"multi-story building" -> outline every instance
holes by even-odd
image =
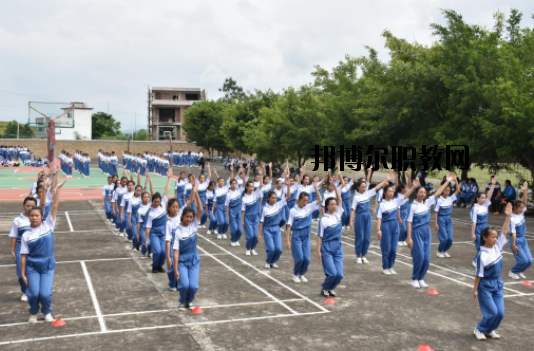
[[[185,112],[195,101],[201,101],[206,99],[205,91],[198,88],[155,87],[148,90],[148,132],[150,140],[161,140],[167,138],[169,133],[172,135],[172,139],[186,141],[186,135],[182,128],[182,124],[184,121]]]

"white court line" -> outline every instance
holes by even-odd
[[[69,216],[68,212],[65,211],[65,215],[69,226],[71,232],[75,231],[74,230]]]
[[[523,294],[518,294],[506,295],[502,296],[505,298],[516,297],[523,296],[521,297],[528,296],[534,296],[534,293],[525,293]]]
[[[221,250],[227,253],[243,263],[248,266],[277,283],[299,297],[303,298],[310,303],[317,307],[322,311],[326,313],[331,312],[319,304],[290,287],[263,271],[259,269],[250,263],[242,259],[214,242],[200,234],[197,235],[211,244],[217,247]]]
[[[271,316],[267,316],[243,318],[212,321],[203,321],[179,324],[174,324],[168,325],[147,327],[113,330],[109,330],[102,332],[93,332],[70,334],[48,337],[34,338],[0,342],[0,345],[5,345],[21,343],[38,342],[38,341],[55,340],[80,337],[85,336],[103,335],[108,334],[134,332],[162,329],[178,328],[199,326],[204,325],[225,324],[237,322],[246,322],[269,319],[279,318],[296,317],[312,315],[327,313],[328,312],[317,311],[319,312],[313,312],[301,313],[296,315],[292,314],[282,314]]]
[[[101,312],[97,298],[92,284],[91,279],[84,261],[80,262],[80,263],[85,276],[90,294],[92,299],[96,314],[98,318],[102,333],[103,332],[107,330],[105,322]]]
[[[524,279],[523,281],[507,282],[503,283],[506,285],[511,285],[524,284]]]
[[[199,249],[232,272],[258,290],[263,293],[274,301],[278,302],[281,305],[289,311],[294,314],[299,314],[294,310],[289,307],[289,306],[282,302],[266,290],[256,284],[229,266],[225,263],[209,253],[201,247],[197,245],[198,250]]]

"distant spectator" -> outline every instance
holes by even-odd
[[[498,211],[497,203],[496,200],[497,196],[501,190],[501,186],[499,182],[498,181],[495,185],[493,192],[493,194],[491,194],[491,198],[489,199],[492,202],[491,209],[492,212],[497,213]],[[485,191],[487,193],[490,189],[492,185],[491,180],[491,178],[489,183],[487,183]]]
[[[500,190],[494,200],[492,200],[492,204],[497,210],[498,211],[493,214],[500,214],[507,203],[515,200],[516,198],[516,191],[512,184],[510,180],[506,180],[504,189]]]

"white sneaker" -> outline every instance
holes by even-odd
[[[440,252],[438,252],[437,255],[438,258],[445,258],[444,254]]]
[[[444,253],[443,254],[445,258],[450,258],[451,257],[450,254],[449,254],[446,252]]]
[[[217,230],[216,228],[213,233],[216,235],[220,235],[219,234]]]
[[[250,250],[246,250],[246,256],[251,256],[251,251]]]
[[[524,273],[519,273],[520,278],[525,279],[526,279],[526,275],[525,277]]]
[[[305,276],[300,276],[300,279],[302,283],[308,283],[307,277],[306,279]]]
[[[177,288],[176,287],[172,287],[171,286],[170,291],[174,291],[172,292],[177,291]]]
[[[252,256],[257,256],[258,254],[254,249],[252,250],[251,251]]]
[[[218,234],[217,237],[217,239],[221,240],[223,238],[222,235]]]
[[[392,270],[394,269],[389,269],[390,274],[393,275],[397,275],[396,271]]]
[[[362,264],[362,258],[358,257],[357,260],[356,264],[357,263],[358,264]]]
[[[240,246],[240,243],[239,242],[235,242],[235,246]]]
[[[389,270],[388,269],[384,269],[382,272],[383,275],[390,276],[391,274]]]
[[[301,278],[300,280],[299,276],[294,275],[292,278],[292,281],[296,283],[301,283]]]
[[[278,269],[279,267],[277,264],[273,263],[272,265],[271,263],[271,268]]]
[[[500,339],[500,335],[496,333],[496,331],[495,330],[490,333],[485,333],[485,336],[489,337],[489,338],[498,340]]]
[[[429,286],[423,281],[425,280],[419,280],[419,284],[421,288],[426,288]]]
[[[29,317],[28,323],[33,324],[39,323],[38,322],[37,317],[39,316],[35,315],[30,315],[30,319]]]
[[[362,257],[362,260],[364,264],[369,264],[369,261],[364,257]]]
[[[49,322],[50,323],[55,321],[55,320],[51,314],[50,313],[46,315],[45,316],[45,322]]]
[[[28,298],[26,294],[22,294],[21,298],[20,300],[24,302],[27,302],[28,300]]]
[[[207,232],[207,235],[211,235],[212,233],[211,229],[210,231],[209,229]]]
[[[485,335],[477,329],[475,329],[474,332],[474,334],[477,339],[478,340],[482,341],[486,341],[487,340]]]
[[[234,242],[231,242],[231,246],[233,247],[236,246]]]
[[[420,289],[421,287],[418,280],[413,280],[411,284],[412,287],[416,289]]]
[[[119,236],[123,237],[126,235],[123,233],[119,233]]]
[[[510,271],[508,276],[513,279],[515,280],[519,280],[520,278],[521,277],[517,274],[513,273]]]
[[[226,234],[222,234],[222,238],[224,239],[228,239],[227,238]]]
[[[264,267],[266,269],[270,269],[271,267],[271,265],[267,263],[266,263]]]

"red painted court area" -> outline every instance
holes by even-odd
[[[83,188],[64,188],[61,190],[60,199],[62,201],[74,201],[93,200],[97,200],[102,198],[102,189],[98,187],[85,187]],[[24,197],[29,196],[29,189],[2,189],[0,192],[0,202],[20,202]]]
[[[37,173],[41,171],[43,171],[47,168],[41,167],[30,167],[23,166],[19,167],[4,167],[1,169],[12,169],[16,170],[16,173]]]

